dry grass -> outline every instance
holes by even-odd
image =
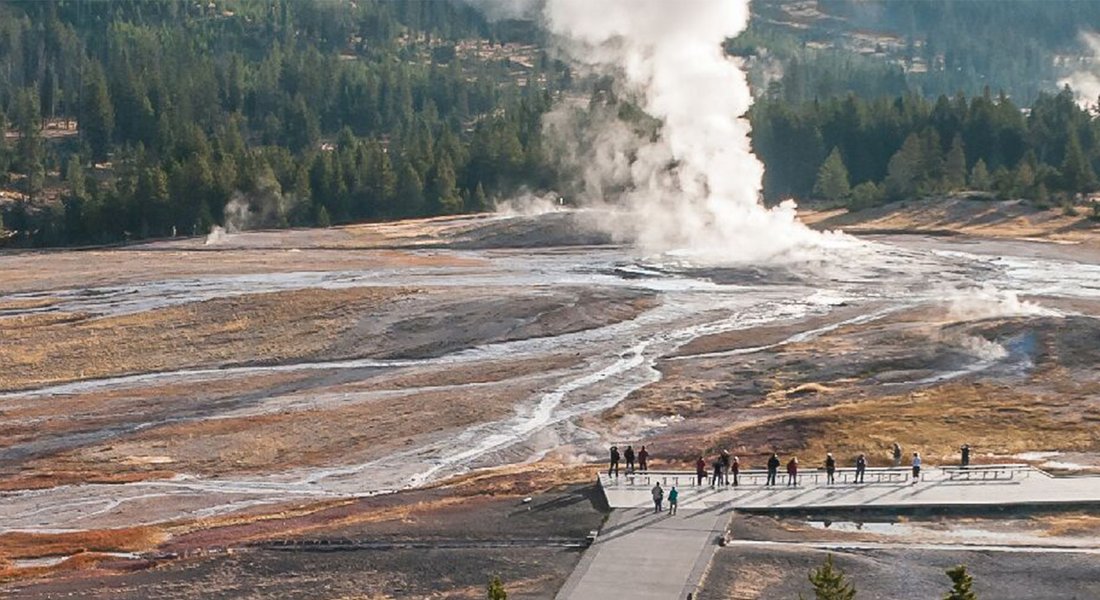
[[[33,558],[53,556],[64,556],[88,552],[142,552],[152,550],[167,539],[167,535],[162,531],[153,527],[134,527],[130,528],[58,533],[44,533],[12,532],[0,534],[0,557],[11,559]]]
[[[4,300],[0,300],[0,311],[30,310],[49,307],[57,303],[59,299],[51,297],[37,297],[33,298],[13,298]]]
[[[1095,537],[1100,530],[1100,516],[1089,514],[1072,513],[1044,516],[1036,519],[1044,529],[1043,535],[1052,537],[1061,536],[1086,536]]]
[[[51,470],[37,471],[30,471],[0,480],[0,491],[46,489],[67,485],[92,484],[121,484],[162,479],[169,479],[176,475],[176,472],[160,469],[117,472],[106,472],[94,470],[64,471]]]
[[[40,469],[85,472],[88,477],[149,470],[149,465],[132,464],[132,457],[153,456],[171,458],[170,470],[206,476],[229,474],[278,472],[290,468],[370,460],[417,443],[428,443],[468,425],[500,419],[512,413],[517,402],[536,393],[540,381],[532,380],[468,389],[418,391],[369,399],[357,402],[343,402],[315,409],[276,412],[258,415],[220,418],[169,424],[111,441],[109,446],[92,446],[43,459]]]
[[[844,461],[864,451],[873,464],[884,464],[892,442],[899,441],[906,452],[919,451],[929,461],[954,461],[961,443],[969,443],[979,454],[990,453],[1004,455],[1036,450],[1083,451],[1096,449],[1100,443],[1094,423],[1100,416],[1095,409],[1078,410],[1070,405],[1070,401],[1032,395],[1009,387],[977,384],[955,384],[942,386],[903,396],[884,396],[821,409],[813,409],[780,415],[715,436],[715,442],[730,446],[745,445],[762,452],[774,447],[785,453],[798,453],[808,457],[817,457],[831,451]]]
[[[0,326],[6,341],[0,348],[0,389],[16,389],[90,378],[232,363],[246,356],[251,361],[271,362],[308,356],[323,351],[340,332],[352,326],[362,313],[409,294],[410,290],[386,288],[352,288],[337,290],[302,290],[225,298],[117,317],[50,322],[58,315],[36,317],[35,327],[26,326],[15,316]]]
[[[1100,231],[1087,217],[1088,211],[1082,208],[1077,216],[1067,216],[1059,210],[1040,210],[1019,201],[986,201],[955,198],[937,198],[896,203],[854,213],[838,210],[800,212],[799,218],[811,226],[827,229],[840,228],[852,233],[882,231],[929,232],[955,232],[988,237],[1011,238],[1042,238],[1071,241],[1097,241]]]

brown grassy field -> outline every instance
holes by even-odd
[[[238,363],[246,356],[247,362],[260,363],[306,358],[324,351],[340,332],[351,327],[359,316],[415,293],[407,288],[351,288],[335,290],[311,289],[212,300],[134,314],[99,318],[53,314],[0,318],[0,333],[6,341],[0,348],[0,389],[17,389],[83,379]]]

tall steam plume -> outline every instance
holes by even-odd
[[[801,248],[819,246],[830,240],[797,222],[793,201],[768,211],[760,203],[763,166],[750,150],[750,125],[745,117],[753,98],[740,63],[724,54],[723,41],[744,31],[750,15],[746,0],[547,0],[540,11],[546,28],[559,39],[558,49],[578,68],[613,78],[616,92],[659,121],[655,131],[641,131],[610,112],[602,118],[590,107],[581,119],[584,109],[563,107],[547,116],[546,127],[551,137],[567,140],[559,150],[583,172],[583,201],[617,199],[629,209],[607,220],[613,232],[653,252],[683,251],[693,259],[711,262],[761,261],[794,254]]]

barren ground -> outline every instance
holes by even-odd
[[[1013,204],[913,205],[892,215],[813,216],[819,227],[847,223],[857,230],[946,229],[967,234],[950,237],[870,236],[873,245],[836,264],[705,270],[632,255],[566,212],[537,218],[450,218],[321,230],[236,234],[209,246],[202,240],[172,240],[125,248],[0,254],[0,580],[0,593],[21,597],[280,597],[293,598],[480,597],[488,575],[501,574],[514,598],[551,598],[580,556],[573,545],[601,523],[604,515],[588,484],[609,443],[647,443],[655,465],[687,468],[697,455],[728,447],[751,466],[773,449],[812,465],[829,450],[844,463],[863,451],[878,465],[894,440],[936,462],[952,461],[964,441],[975,448],[977,462],[1031,461],[1050,470],[1078,473],[1100,468],[1100,345],[1100,254],[1089,222],[1028,213]],[[826,542],[919,540],[947,545],[949,527],[976,527],[953,518],[881,539],[800,524],[752,521],[734,528],[745,538],[795,544],[724,548],[708,581],[707,598],[767,598],[796,595]],[[838,557],[873,597],[907,597],[906,571],[922,590],[942,588],[944,564],[967,561],[993,598],[1021,581],[1011,572],[1036,560],[1071,598],[1096,566],[1093,554],[1036,557],[1019,552],[878,547]],[[979,525],[1010,537],[1047,536],[1078,544],[1096,531],[1095,515],[1026,515]],[[270,546],[286,540],[351,540],[361,547],[330,552]]]

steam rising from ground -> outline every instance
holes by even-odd
[[[1083,106],[1091,106],[1096,105],[1100,96],[1100,34],[1083,30],[1079,35],[1079,39],[1088,49],[1092,55],[1087,67],[1077,71],[1059,81],[1059,86],[1069,85],[1074,92],[1078,103]]]
[[[741,64],[723,54],[723,42],[744,30],[750,17],[747,0],[693,0],[685,3],[662,0],[547,0],[541,14],[546,27],[558,40],[558,49],[584,73],[609,76],[614,83],[606,101],[566,103],[546,117],[547,132],[560,144],[553,153],[582,174],[580,200],[586,204],[610,202],[621,210],[602,224],[618,238],[633,241],[649,252],[679,251],[698,263],[759,262],[801,254],[798,250],[843,242],[836,236],[822,236],[797,222],[793,201],[767,211],[759,202],[764,167],[751,151],[749,123],[744,117],[753,100]]]
[[[998,290],[988,283],[983,285],[964,289],[958,289],[945,293],[945,299],[948,305],[948,318],[957,321],[971,321],[984,319],[1020,316],[1062,316],[1059,312],[1048,309],[1032,302],[1021,301],[1015,292]]]
[[[223,215],[224,226],[214,226],[206,237],[205,245],[214,245],[225,243],[233,234],[250,229],[268,227],[287,227],[290,213],[296,207],[297,199],[292,196],[283,193],[281,185],[270,168],[266,166],[258,175],[248,191],[236,191],[224,208]]]

